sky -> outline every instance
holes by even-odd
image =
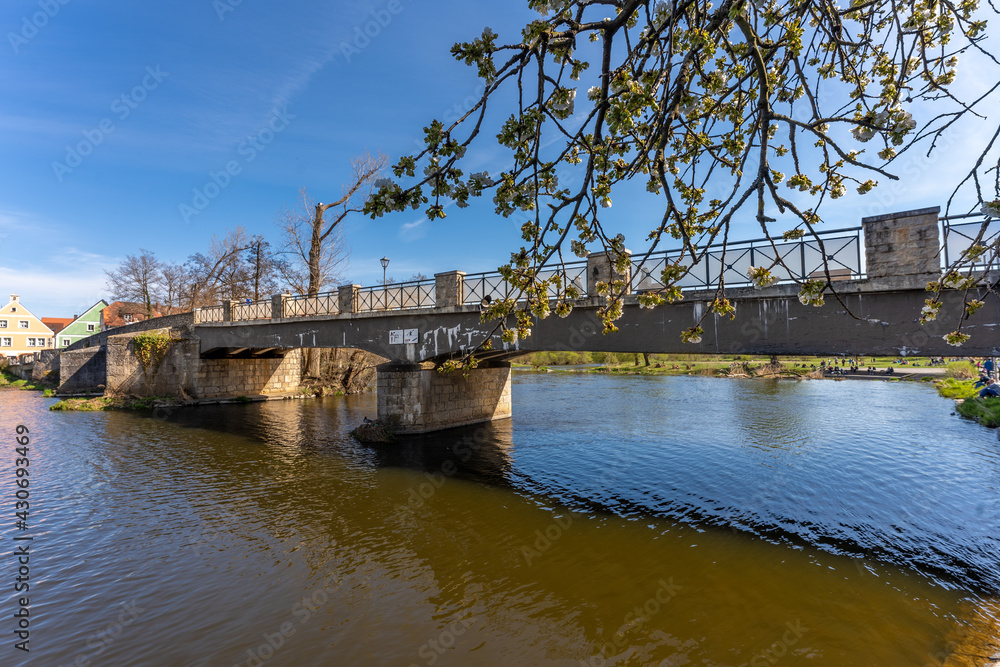
[[[125,3],[96,0],[7,0],[0,9],[0,209],[0,297],[15,292],[38,316],[65,317],[80,313],[107,294],[105,270],[114,268],[125,256],[148,248],[162,260],[179,263],[237,225],[277,242],[276,215],[285,205],[293,206],[302,187],[318,201],[334,200],[350,177],[350,159],[368,150],[385,152],[392,161],[416,151],[423,129],[433,118],[452,119],[472,105],[482,89],[473,69],[455,61],[448,52],[454,42],[475,39],[487,25],[500,34],[499,42],[513,41],[522,27],[538,15],[521,2],[379,0],[346,2],[234,0],[173,0],[169,3]],[[381,256],[390,258],[388,274],[398,280],[456,269],[471,272],[496,270],[519,245],[523,216],[498,217],[488,199],[464,210],[451,206],[446,219],[428,222],[418,210],[373,220],[357,215],[345,221],[344,231],[351,253],[345,278],[369,286],[382,279]],[[865,215],[944,204],[948,191],[940,175],[953,167],[947,156],[927,159],[915,154],[895,166],[904,179],[863,198],[848,194],[824,218],[831,227],[857,226]],[[603,219],[624,230],[634,252],[661,214],[661,202],[624,192]],[[990,126],[987,122],[960,127],[948,140],[948,150],[957,155],[984,141]],[[466,174],[485,168],[496,175],[503,154],[485,141],[469,152]],[[972,67],[960,83],[974,92],[990,82]],[[739,222],[734,238],[757,238],[756,222]]]

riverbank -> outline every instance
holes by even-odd
[[[54,395],[55,389],[52,384],[23,379],[4,369],[0,373],[0,390],[17,390],[40,391],[45,392],[46,396]]]
[[[223,398],[197,399],[181,399],[170,397],[106,397],[102,396],[83,398],[66,397],[49,407],[49,411],[138,411],[168,408],[234,404],[245,404],[270,401],[278,401],[321,397],[323,393],[317,393],[311,390],[299,392]]]

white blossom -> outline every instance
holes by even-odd
[[[601,87],[597,86],[592,86],[588,91],[588,99],[594,101],[599,100],[601,93]]]
[[[487,171],[484,171],[471,174],[470,180],[478,182],[480,188],[487,188],[492,186],[496,183],[490,177]]]
[[[866,142],[873,138],[875,134],[875,130],[865,127],[859,126],[852,129],[852,134],[857,141]]]
[[[565,112],[567,116],[573,114],[575,105],[576,89],[572,88],[567,90],[567,96],[565,101],[557,101],[556,99],[552,99],[549,104],[550,108],[555,112]]]
[[[564,10],[569,3],[568,0],[548,0],[544,4],[540,5],[537,9],[542,16],[547,16],[550,11],[557,14]]]
[[[1000,199],[988,202],[983,202],[981,209],[981,214],[988,218],[1000,218]]]

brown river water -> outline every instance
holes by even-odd
[[[59,413],[46,410],[55,401],[32,392],[0,392],[0,489],[5,500],[0,568],[0,665],[318,666],[323,665],[750,665],[880,666],[981,665],[997,650],[1000,582],[1000,447],[994,432],[954,416],[952,403],[925,386],[884,382],[738,381],[680,377],[615,377],[517,372],[513,389],[514,419],[376,446],[357,443],[347,433],[376,410],[373,395],[123,413]],[[15,527],[17,425],[29,429],[30,513],[25,530]],[[15,593],[17,537],[30,537],[30,592]],[[20,596],[29,595],[29,653],[16,649]]]

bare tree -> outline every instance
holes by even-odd
[[[115,270],[105,271],[107,278],[107,287],[113,299],[137,302],[144,304],[148,317],[152,317],[152,302],[159,300],[163,277],[162,271],[163,265],[155,256],[153,252],[145,249],[140,249],[140,256],[128,255]]]
[[[255,301],[279,291],[278,271],[279,265],[268,241],[261,235],[251,236],[250,245],[244,254],[243,260],[247,276],[247,288]]]
[[[361,212],[375,181],[389,160],[385,154],[365,152],[351,160],[352,175],[350,182],[342,187],[341,197],[330,203],[315,203],[304,188],[300,190],[298,207],[294,209],[284,208],[279,212],[276,222],[283,237],[283,252],[289,257],[278,265],[284,281],[297,293],[315,295],[326,287],[336,283],[346,263],[348,249],[339,226],[349,214]],[[316,378],[320,373],[320,356],[316,350],[307,349],[305,359],[305,373]]]
[[[251,245],[248,234],[244,228],[238,227],[233,230],[227,230],[226,236],[221,239],[216,236],[212,236],[208,253],[197,253],[189,257],[186,266],[190,279],[186,302],[189,309],[214,303],[224,299],[243,298],[245,281],[241,282],[242,255]]]
[[[298,206],[292,210],[286,207],[279,212],[276,222],[283,236],[283,251],[291,258],[282,265],[282,275],[291,288],[299,293],[314,295],[337,281],[344,266],[348,251],[339,227],[349,214],[361,211],[375,181],[387,163],[388,158],[380,152],[373,154],[367,152],[351,160],[352,174],[350,182],[342,188],[341,198],[329,203],[315,203],[304,188],[300,192]]]
[[[161,270],[161,284],[162,288],[161,295],[164,304],[169,309],[181,308],[183,295],[188,290],[189,276],[187,272],[181,264],[163,263]]]

